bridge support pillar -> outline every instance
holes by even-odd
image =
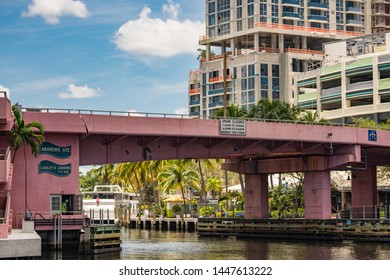
[[[377,204],[377,181],[376,166],[371,166],[364,170],[352,170],[352,200],[351,198],[352,205],[351,212],[352,218],[376,218],[375,207]]]
[[[245,205],[245,218],[250,219],[263,219],[261,218],[268,219],[268,174],[245,174],[245,189],[244,193]]]
[[[304,189],[305,211],[305,219],[331,219],[331,190],[330,175],[330,171],[317,171],[315,172],[306,172],[304,180]]]

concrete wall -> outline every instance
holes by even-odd
[[[49,133],[45,135],[46,141],[54,144],[58,146],[71,146],[71,156],[66,159],[59,159],[49,155],[40,155],[36,158],[33,157],[30,148],[26,148],[27,168],[26,172],[28,180],[25,183],[25,169],[23,147],[17,152],[14,164],[13,181],[11,194],[13,198],[11,207],[14,211],[14,219],[13,224],[16,228],[20,228],[21,224],[21,220],[24,216],[25,206],[25,195],[27,189],[27,204],[29,209],[32,213],[37,212],[41,212],[48,213],[50,209],[50,195],[75,194],[79,194],[79,138],[77,134],[55,134]],[[71,173],[67,176],[61,177],[46,173],[39,173],[39,164],[44,160],[48,160],[60,165],[71,164]],[[24,184],[27,183],[26,189]]]

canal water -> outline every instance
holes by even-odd
[[[76,251],[70,251],[52,252],[44,251],[39,259],[46,260],[62,259],[67,260],[139,260],[390,260],[390,243],[378,243],[343,241],[310,241],[288,240],[243,239],[229,238],[200,237],[195,233],[159,231],[122,228],[122,252],[93,255],[81,255]]]

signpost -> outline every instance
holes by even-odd
[[[220,122],[220,134],[223,135],[236,135],[245,136],[246,134],[246,121],[241,119],[221,119]]]
[[[47,154],[57,158],[62,159],[69,158],[71,155],[71,146],[66,146],[64,147],[58,146],[49,142],[43,142],[40,147],[39,152],[42,156],[42,154]]]
[[[71,173],[71,166],[70,162],[69,164],[62,165],[46,160],[44,160],[39,163],[39,165],[38,170],[39,174],[46,173],[48,173],[58,177],[62,177],[69,176]]]
[[[372,141],[375,142],[377,141],[377,131],[375,130],[368,130],[368,141]]]

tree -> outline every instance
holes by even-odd
[[[198,188],[198,173],[193,169],[193,165],[191,160],[173,160],[165,167],[163,171],[159,173],[158,178],[161,186],[164,192],[168,193],[171,191],[180,191],[184,204],[186,204],[186,200],[185,195],[187,191],[187,187],[189,186]],[[182,215],[182,221],[184,225],[184,218]]]
[[[79,181],[80,191],[83,192],[88,191],[92,191],[95,185],[99,184],[99,179],[92,170],[89,170],[86,174],[82,174],[80,171],[79,177]]]
[[[24,160],[24,171],[25,179],[24,177],[25,200],[25,215],[27,215],[28,205],[27,200],[28,202],[27,171],[27,167],[26,146],[30,148],[32,153],[33,157],[37,157],[39,154],[39,148],[41,144],[45,141],[44,133],[45,133],[43,124],[33,121],[30,123],[26,124],[23,119],[22,114],[20,110],[17,106],[13,105],[12,107],[12,111],[14,118],[14,124],[9,133],[9,140],[11,148],[14,152],[12,160],[12,164],[14,162],[17,151],[23,146]]]
[[[241,205],[242,207],[243,203],[243,194],[235,191],[233,192],[229,191],[227,194],[221,195],[218,199],[218,203],[225,202],[227,203],[222,203],[222,205],[226,205],[226,211],[231,211],[233,212],[232,214],[234,218],[235,214],[236,206]]]
[[[235,104],[231,104],[226,107],[227,111],[227,117],[230,118],[246,118],[248,113],[246,109],[239,106]],[[216,110],[213,115],[215,118],[219,118],[224,117],[224,108],[220,108]]]
[[[216,193],[221,191],[222,190],[222,186],[223,182],[221,179],[218,179],[214,177],[215,178],[210,178],[207,183],[206,188],[207,191],[211,191],[212,193],[212,198],[214,201],[216,197]]]
[[[198,55],[197,60],[200,61],[201,61],[201,60],[206,58],[206,50],[204,49],[199,48],[197,49]],[[210,54],[211,57],[215,56],[215,53],[211,51]]]
[[[201,186],[202,194],[201,192],[201,197],[203,197],[204,201],[204,203],[206,203],[207,197],[206,189],[205,176],[204,174],[202,165],[204,165],[205,166],[207,170],[212,171],[216,169],[216,166],[219,161],[218,159],[214,161],[209,159],[198,159],[200,160],[196,160],[196,161],[198,165],[198,169],[200,177]]]
[[[295,106],[291,106],[289,103],[282,101],[276,100],[270,101],[266,99],[261,99],[256,106],[252,107],[252,108],[248,114],[248,118],[262,119],[267,120],[297,120],[300,113],[301,109]]]
[[[324,124],[329,123],[329,121],[323,118],[320,118],[318,111],[312,112],[314,111],[309,110],[305,110],[303,114],[299,118],[299,120],[304,122],[305,123],[313,124],[314,123],[320,123]]]
[[[114,166],[114,164],[103,164],[103,165],[95,169],[93,169],[94,175],[98,177],[100,182],[98,183],[105,185],[110,184],[110,177],[113,172]]]

